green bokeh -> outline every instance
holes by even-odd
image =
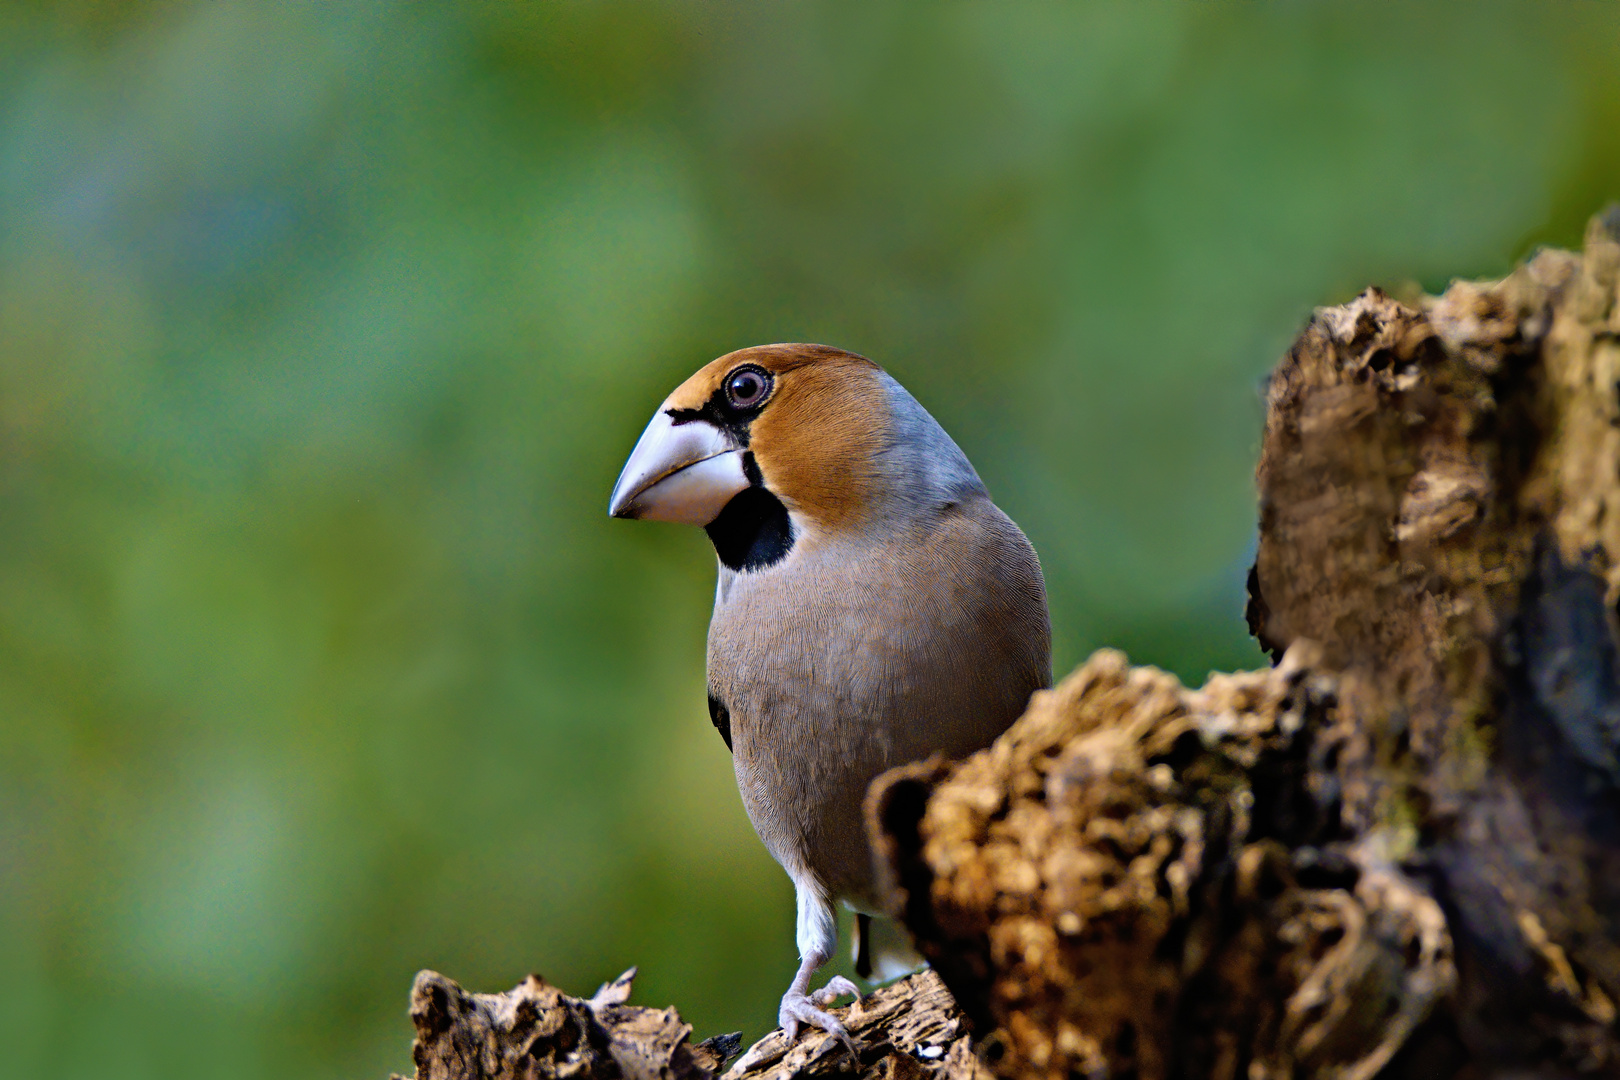
[[[1611,3],[839,3],[86,3],[0,3],[0,1035],[6,1063],[31,1077],[373,1077],[409,1068],[405,995],[414,970],[430,965],[482,990],[504,988],[534,969],[578,993],[636,963],[640,1002],[677,1003],[701,1033],[766,1026],[793,965],[791,888],[751,835],[703,703],[702,652],[714,561],[698,531],[608,521],[607,491],[642,425],[671,386],[713,355],[765,340],[825,340],[883,362],[952,432],[1043,555],[1062,672],[1105,643],[1189,677],[1261,662],[1241,624],[1262,376],[1315,304],[1342,301],[1363,285],[1502,273],[1536,242],[1577,243],[1586,216],[1620,193],[1620,8]]]

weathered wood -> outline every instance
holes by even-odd
[[[1438,905],[1375,844],[1345,844],[1337,820],[1337,789],[1321,767],[1347,735],[1332,679],[1313,670],[1314,649],[1301,643],[1272,671],[1213,677],[1199,692],[1106,650],[1044,695],[995,747],[940,777],[930,765],[890,774],[875,788],[869,808],[895,872],[894,889],[923,949],[991,1040],[986,1050],[995,1070],[1007,1076],[1278,1077],[1302,1074],[1371,1077],[1455,981],[1444,917]]]
[[[937,974],[926,970],[876,990],[848,1009],[835,1010],[861,1048],[859,1062],[852,1061],[838,1040],[818,1030],[805,1033],[790,1048],[781,1030],[773,1031],[748,1051],[726,1075],[724,1080],[791,1080],[797,1078],[859,1077],[868,1080],[991,1080],[991,1075],[974,1056],[971,1028]]]
[[[628,1004],[634,968],[587,999],[573,998],[533,974],[506,994],[471,994],[437,972],[419,972],[412,992],[411,1017],[417,1033],[413,1051],[417,1080],[548,1080],[554,1078],[617,1080],[713,1080],[741,1048],[739,1035],[725,1035],[690,1044],[691,1029],[673,1008],[655,1009]],[[969,1028],[936,974],[925,971],[879,989],[847,1008],[834,1010],[857,1041],[860,1057],[854,1061],[840,1042],[820,1031],[807,1032],[790,1048],[779,1029],[764,1037],[725,1074],[725,1080],[989,1080],[989,1074],[973,1055]]]
[[[1260,544],[1251,583],[1250,626],[1283,663],[1271,672],[1215,677],[1199,692],[1104,652],[1047,695],[995,746],[959,766],[919,765],[881,779],[867,808],[901,913],[1010,1076],[1269,1077],[1620,1075],[1620,631],[1620,213],[1590,228],[1583,255],[1544,251],[1500,283],[1460,283],[1409,308],[1376,290],[1315,315],[1272,377],[1260,468]]]
[[[1620,675],[1614,611],[1620,592],[1620,214],[1590,227],[1583,255],[1544,251],[1500,283],[1459,283],[1414,311],[1373,291],[1314,320],[1274,377],[1259,477],[1263,510],[1252,614],[1262,640],[1276,648],[1303,636],[1323,644],[1360,733],[1354,751],[1338,761],[1346,824],[1358,834],[1384,836],[1394,857],[1422,872],[1447,908],[1458,953],[1460,984],[1433,1040],[1459,1044],[1454,1055],[1499,1068],[1620,1072],[1614,1001],[1620,990]]]
[[[473,994],[434,971],[419,972],[412,988],[410,1015],[417,1032],[412,1051],[417,1080],[535,1080],[542,1077],[621,1077],[625,1080],[712,1080],[725,1060],[737,1051],[737,1036],[722,1036],[691,1046],[691,1027],[683,1022],[674,1008],[660,1010],[628,1004],[635,968],[601,987],[589,1000],[570,997],[535,974],[504,994]]]

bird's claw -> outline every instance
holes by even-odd
[[[843,996],[853,996],[858,1002],[861,997],[860,991],[854,983],[842,976],[834,976],[821,988],[808,995],[809,1000],[819,1006],[827,1006]]]
[[[842,995],[852,995],[859,999],[859,991],[850,981],[842,977],[834,977],[822,988],[808,995],[791,991],[783,997],[779,1013],[779,1022],[790,1046],[796,1041],[801,1023],[827,1032],[841,1041],[853,1057],[858,1057],[858,1048],[853,1038],[839,1020],[818,1007],[830,1004]]]

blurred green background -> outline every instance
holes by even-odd
[[[242,3],[0,3],[0,1043],[15,1077],[374,1077],[409,1068],[406,990],[419,967],[495,991],[536,970],[576,993],[639,963],[638,1001],[678,1005],[700,1033],[767,1026],[793,966],[791,888],[750,832],[704,704],[702,664],[714,559],[698,530],[608,521],[608,489],[655,403],[701,362],[748,343],[813,339],[860,351],[886,365],[952,432],[1044,557],[1061,674],[1104,643],[1183,675],[1261,663],[1241,624],[1263,375],[1314,305],[1345,300],[1363,285],[1501,273],[1536,243],[1577,244],[1586,217],[1620,192],[1620,7],[1614,4],[950,3]]]

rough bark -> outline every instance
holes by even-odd
[[[1269,672],[1215,677],[1199,692],[1105,652],[1048,694],[993,748],[952,769],[925,764],[881,779],[867,808],[900,910],[1008,1076],[1261,1077],[1620,1075],[1620,652],[1615,608],[1620,586],[1620,213],[1592,223],[1583,255],[1544,251],[1500,283],[1460,283],[1409,308],[1376,290],[1315,315],[1271,378],[1259,480],[1260,542],[1251,582],[1250,627],[1282,663]]]
[[[412,988],[410,1015],[417,1032],[413,1052],[417,1080],[533,1080],[540,1077],[621,1077],[637,1080],[709,1080],[737,1049],[737,1035],[719,1036],[695,1045],[688,1043],[692,1028],[682,1022],[674,1007],[662,1010],[628,1005],[635,968],[601,987],[591,999],[572,998],[534,974],[505,994],[471,994],[435,971],[419,972]]]
[[[1407,306],[1376,290],[1315,315],[1272,375],[1259,467],[1259,547],[1250,582],[1249,626],[1277,661],[1268,671],[1214,676],[1199,690],[1105,649],[1048,693],[994,746],[962,763],[923,762],[882,776],[867,799],[868,822],[892,903],[933,967],[840,1014],[866,1048],[858,1060],[817,1032],[788,1049],[777,1032],[754,1047],[725,1079],[850,1076],[1302,1080],[1620,1076],[1620,278],[1620,210],[1591,225],[1583,254],[1543,251],[1502,282],[1464,282]],[[627,1006],[628,978],[581,1002],[533,978],[509,994],[482,998],[424,972],[413,996],[419,1077],[715,1077],[734,1047],[691,1043],[678,1014]]]
[[[1007,1076],[1267,1077],[1375,1075],[1456,979],[1441,908],[1374,842],[1355,843],[1338,825],[1338,787],[1327,768],[1349,732],[1334,678],[1315,670],[1320,652],[1301,642],[1271,671],[1213,677],[1201,691],[1189,691],[1164,672],[1129,667],[1120,653],[1100,652],[1034,706],[994,748],[942,776],[928,764],[888,776],[874,793],[871,809],[888,842],[896,892],[923,949],[989,1041],[985,1052],[997,1072]]]
[[[634,968],[585,999],[571,997],[534,974],[506,994],[471,994],[437,972],[422,971],[413,985],[410,1015],[417,1032],[413,1050],[417,1080],[542,1080],[548,1078],[619,1080],[713,1080],[742,1047],[738,1034],[722,1035],[692,1045],[690,1028],[674,1010],[628,1005]],[[725,1080],[836,1080],[992,1080],[973,1054],[970,1030],[937,975],[926,970],[878,990],[838,1013],[861,1048],[855,1061],[839,1041],[817,1030],[805,1034],[790,1047],[780,1029],[764,1037],[725,1074]]]

